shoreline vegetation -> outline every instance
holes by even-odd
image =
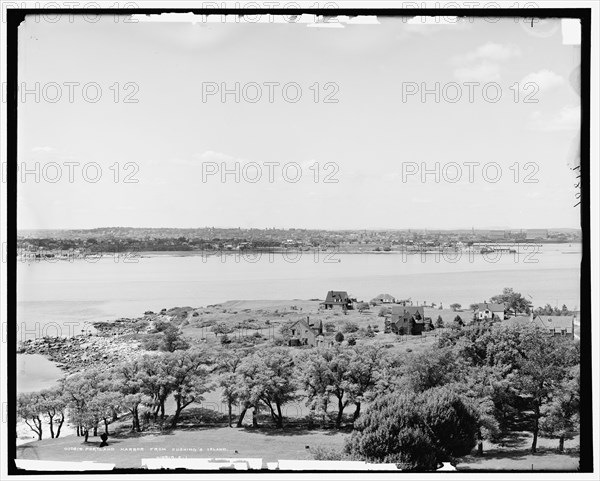
[[[139,436],[159,437],[161,446],[190,442],[183,433],[200,429],[207,432],[237,426],[237,435],[221,437],[233,445],[251,433],[288,438],[287,451],[274,451],[262,457],[284,459],[285,453],[294,452],[298,459],[351,459],[395,462],[406,470],[432,470],[438,462],[451,459],[465,470],[497,466],[489,469],[510,469],[513,452],[505,446],[518,446],[523,456],[545,469],[575,468],[578,457],[577,413],[578,379],[578,341],[551,337],[526,323],[513,325],[498,318],[475,322],[472,307],[426,307],[423,314],[435,320],[435,328],[412,336],[389,332],[390,305],[362,302],[359,309],[322,309],[321,300],[276,300],[232,301],[201,307],[177,307],[156,312],[148,311],[138,317],[92,323],[96,332],[69,337],[29,339],[19,343],[19,354],[43,354],[66,373],[55,388],[20,395],[19,415],[40,438],[32,444],[39,459],[68,459],[57,454],[57,447],[94,446],[101,433],[107,432],[121,444],[135,443]],[[365,450],[365,446],[378,445],[376,427],[386,422],[409,423],[406,442],[421,429],[418,419],[426,420],[432,431],[422,440],[433,457],[421,457],[422,446],[385,454]],[[323,342],[316,348],[291,343],[298,322],[322,326]],[[450,448],[446,424],[432,424],[441,408],[466,436]],[[518,310],[534,310],[529,301],[507,287],[501,295]],[[53,420],[76,434],[47,440],[49,412]],[[304,434],[311,436],[311,450],[300,454]],[[126,461],[140,456],[122,453],[121,467],[136,467]],[[112,455],[96,447],[92,457],[107,460]],[[383,413],[398,412],[394,420],[378,419]],[[545,378],[543,391],[536,388],[539,375]],[[26,458],[33,452],[21,448],[19,456]],[[486,460],[484,449],[493,454]],[[165,431],[176,436],[161,437]]]
[[[208,257],[227,256],[290,256],[295,258],[299,255],[321,256],[333,262],[340,262],[334,257],[338,254],[351,255],[367,254],[412,256],[423,255],[451,255],[464,254],[470,256],[481,256],[502,254],[509,255],[521,254],[528,255],[539,253],[544,244],[562,245],[567,244],[570,248],[562,253],[580,253],[579,242],[545,240],[541,242],[484,242],[467,245],[431,245],[373,246],[358,247],[350,245],[344,245],[325,247],[314,247],[302,246],[251,248],[243,247],[185,248],[181,246],[157,250],[141,249],[136,245],[113,245],[102,249],[85,247],[73,248],[22,248],[17,251],[17,260],[23,262],[33,262],[41,260],[53,261],[83,259],[94,260],[106,257],[120,256],[131,259],[167,256],[177,257],[194,256]]]
[[[21,260],[49,259],[54,258],[61,259],[123,255],[132,256],[158,255],[156,253],[191,253],[208,256],[236,253],[248,255],[269,254],[311,253],[315,255],[337,253],[344,254],[401,253],[407,255],[419,253],[423,254],[467,252],[481,254],[526,250],[531,251],[532,246],[544,244],[568,244],[581,242],[581,231],[576,229],[483,229],[433,230],[429,229],[379,230],[366,230],[280,229],[276,228],[256,229],[206,227],[202,228],[151,228],[105,227],[93,229],[73,230],[20,230],[17,239],[17,255]]]

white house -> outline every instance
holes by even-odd
[[[484,303],[479,303],[478,308],[476,312],[476,318],[480,320],[489,319],[493,319],[496,315],[500,320],[504,320],[505,310],[504,304]]]

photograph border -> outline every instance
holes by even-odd
[[[550,8],[528,9],[521,8],[479,9],[465,9],[339,8],[260,9],[227,8],[221,9],[149,7],[115,9],[106,8],[92,9],[7,9],[7,245],[7,362],[8,404],[7,427],[8,475],[53,475],[66,476],[78,473],[70,471],[27,471],[17,468],[15,462],[17,452],[16,437],[17,416],[15,407],[17,392],[17,343],[17,292],[17,215],[18,153],[17,149],[18,115],[18,28],[27,15],[44,14],[95,15],[139,15],[169,13],[191,13],[201,15],[283,15],[287,16],[307,14],[328,17],[365,15],[382,17],[449,16],[463,18],[478,17],[506,17],[576,19],[581,20],[581,115],[580,148],[581,199],[580,208],[581,217],[582,251],[580,284],[581,352],[581,389],[580,472],[593,473],[592,358],[590,205],[591,201],[590,162],[591,12],[591,8]],[[181,474],[251,474],[280,475],[286,473],[304,474],[313,473],[333,473],[325,470],[287,471],[281,470],[274,471],[268,470],[255,471],[171,470],[152,471],[140,468],[123,469],[117,467],[112,471],[86,471],[78,474],[101,474],[105,475],[132,474],[162,475]],[[509,473],[568,473],[563,471],[530,470],[516,470]],[[380,473],[393,474],[387,471],[348,470],[343,473]],[[502,474],[510,471],[469,470],[469,473],[485,473]]]

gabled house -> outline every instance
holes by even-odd
[[[475,318],[479,320],[493,319],[496,315],[500,320],[504,320],[505,316],[505,304],[485,303],[479,303],[477,311],[475,313]]]
[[[392,304],[396,302],[395,298],[389,294],[380,294],[371,300],[371,303],[376,305],[381,304]]]
[[[574,336],[574,316],[570,315],[568,316],[542,315],[538,315],[533,318],[533,323],[539,328],[548,332],[554,336],[563,336],[573,338]]]
[[[319,345],[324,341],[322,320],[317,323],[311,323],[307,318],[306,320],[302,319],[296,321],[289,327],[290,337],[288,341],[288,346],[309,346],[314,347]]]
[[[394,305],[392,308],[392,313],[390,323],[390,329],[393,333],[401,335],[420,335],[424,330],[428,330],[431,326],[431,318],[425,316],[423,306],[410,306]]]
[[[353,309],[353,302],[349,297],[346,291],[330,291],[327,293],[326,300],[320,305],[327,309],[332,309],[335,307],[339,307],[343,309]]]

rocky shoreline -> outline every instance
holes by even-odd
[[[71,337],[45,337],[25,340],[20,343],[16,353],[22,354],[40,354],[57,364],[60,369],[70,374],[92,367],[111,368],[126,359],[131,359],[145,352],[140,339],[152,331],[157,322],[167,322],[177,327],[185,319],[192,314],[193,308],[179,308],[163,309],[159,314],[148,310],[140,318],[122,318],[112,321],[101,321],[92,323],[97,334],[83,334]]]
[[[130,339],[122,340],[112,337],[105,337],[89,335],[81,335],[68,338],[64,337],[50,337],[29,339],[21,343],[17,352],[21,354],[40,354],[45,356],[65,372],[71,374],[90,367],[100,366],[108,368],[116,365],[124,359],[129,359],[139,352],[139,343]]]

